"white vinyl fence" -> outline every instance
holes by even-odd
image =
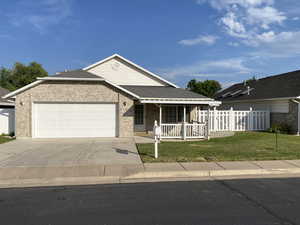
[[[182,139],[191,138],[204,138],[206,135],[207,134],[206,129],[206,125],[205,123],[201,124],[195,123],[191,124],[189,123],[181,123],[177,124],[161,124],[161,138],[184,138]]]
[[[265,130],[270,128],[270,111],[251,111],[253,110],[245,111],[238,111],[232,110],[220,111],[216,109],[209,111],[209,118],[208,115],[208,111],[199,111],[198,118],[199,122],[204,123],[209,119],[209,130],[212,131],[254,131]]]
[[[0,135],[3,134],[9,134],[15,131],[15,110],[11,108],[0,108]]]

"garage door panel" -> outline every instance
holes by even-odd
[[[61,103],[57,104],[39,103],[34,105],[34,121],[35,137],[42,137],[46,138],[57,137],[116,137],[116,104],[79,104]]]

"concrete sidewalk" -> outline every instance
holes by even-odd
[[[216,177],[243,176],[281,175],[286,174],[295,176],[300,175],[300,160],[278,160],[276,161],[254,161],[232,162],[213,162],[169,163],[148,163],[137,165],[97,165],[81,166],[59,167],[22,167],[0,168],[0,188],[11,187],[51,186],[74,185],[114,183],[126,183],[160,181],[188,180],[203,179],[210,179]]]

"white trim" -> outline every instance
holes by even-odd
[[[37,80],[59,80],[74,81],[104,81],[104,79],[102,78],[73,78],[69,77],[71,78],[61,77],[54,77],[48,76],[50,77],[37,77]]]
[[[168,81],[157,75],[142,67],[123,57],[117,54],[113,54],[113,55],[106,58],[88,66],[82,69],[87,71],[88,70],[111,59],[116,57],[121,59],[129,64],[130,64],[146,73],[147,73],[153,77],[154,77],[159,80],[172,86],[178,88],[178,86]]]
[[[163,100],[161,101],[165,100],[169,100],[184,101],[188,100],[191,101],[214,101],[214,99],[208,98],[155,98],[145,97],[147,98],[142,98],[142,100]]]
[[[15,106],[15,104],[13,103],[0,102],[0,109],[1,107],[2,106]]]
[[[8,98],[16,95],[21,92],[26,90],[39,84],[43,82],[43,80],[38,80],[25,86],[14,91],[9,93],[1,98],[6,99]]]
[[[142,103],[151,103],[156,104],[154,103],[163,104],[185,104],[194,105],[192,104],[199,105],[203,105],[217,106],[221,105],[221,102],[217,101],[209,101],[193,100],[195,101],[187,100],[183,101],[185,100],[180,101],[176,100],[151,100],[143,99],[139,101]]]
[[[246,100],[248,99],[236,100],[228,100],[228,101],[220,99],[220,101],[223,101],[223,103],[233,103],[246,102],[250,102],[265,101],[280,100],[287,100],[296,99],[300,99],[300,96],[296,96],[298,97],[286,97],[276,98],[260,99],[252,99]]]

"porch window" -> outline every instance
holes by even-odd
[[[143,125],[144,123],[144,105],[135,105],[135,125]]]
[[[179,123],[183,122],[183,117],[184,119],[183,112],[183,106],[163,106],[162,111],[162,122],[165,123]],[[186,120],[189,121],[190,108],[188,107],[186,107]]]

